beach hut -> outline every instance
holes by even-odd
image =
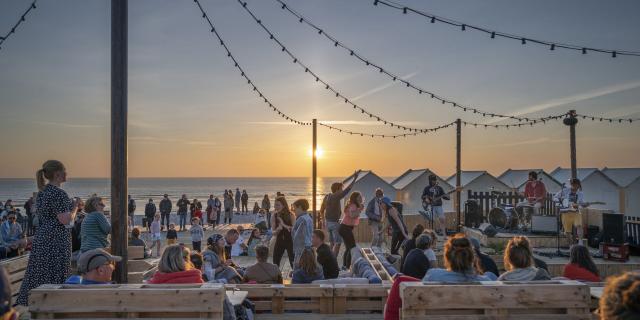
[[[506,192],[513,191],[510,187],[486,171],[461,171],[461,184],[462,188],[461,197],[461,208],[464,208],[464,204],[468,197],[468,191],[470,190],[474,192],[488,192],[493,191]],[[456,187],[456,173],[447,179],[446,182],[450,185]]]
[[[607,204],[601,205],[592,205],[591,208],[612,210],[616,212],[620,212],[620,194],[618,184],[597,168],[577,168],[577,178],[581,181],[584,197],[586,202],[604,202]],[[558,167],[550,173],[556,180],[569,186],[569,180],[571,177],[571,169]]]
[[[358,191],[362,194],[365,199],[365,204],[375,196],[375,191],[377,188],[381,188],[386,196],[394,200],[396,199],[396,191],[394,187],[388,182],[374,173],[373,171],[368,171],[362,170],[351,191]],[[353,175],[352,175],[348,177],[342,182],[346,185],[350,184],[353,179]]]
[[[528,176],[529,172],[533,171],[538,174],[538,179],[542,181],[546,188],[548,193],[555,193],[559,191],[562,187],[562,183],[553,178],[550,174],[541,169],[508,169],[498,177],[499,180],[513,189],[517,189],[518,192],[524,192],[525,187],[528,180]]]
[[[396,194],[396,198],[404,204],[404,212],[411,213],[418,213],[418,210],[422,210],[422,201],[421,197],[423,190],[428,184],[428,177],[432,174],[436,175],[439,185],[447,192],[455,188],[432,171],[428,169],[410,169],[391,182],[391,185],[397,190]],[[449,212],[453,211],[453,205],[452,201],[444,201],[443,208],[445,212]]]
[[[640,217],[640,192],[640,168],[605,168],[601,171],[618,185],[620,188],[620,206],[619,211],[624,213],[628,216]]]

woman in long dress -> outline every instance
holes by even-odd
[[[70,224],[74,221],[78,208],[77,200],[72,200],[65,191],[61,189],[62,183],[66,182],[66,169],[60,161],[50,160],[43,164],[42,169],[38,170],[36,176],[39,192],[36,199],[37,213],[40,225],[35,234],[27,267],[16,304],[28,306],[29,291],[43,284],[62,284],[71,275],[71,248],[72,244]],[[49,181],[45,185],[45,179]]]

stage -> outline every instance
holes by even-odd
[[[535,234],[527,232],[514,233],[504,232],[499,232],[493,237],[489,237],[483,234],[479,229],[469,228],[465,227],[464,232],[467,237],[478,239],[483,247],[497,248],[495,247],[505,248],[509,240],[515,236],[528,236],[530,243],[533,248],[557,248],[557,242],[556,235],[546,234]],[[559,239],[560,247],[569,247],[570,243],[570,239],[562,233]]]

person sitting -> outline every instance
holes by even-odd
[[[204,282],[208,282],[209,280],[204,272],[204,260],[203,255],[196,251],[192,251],[190,255],[190,260],[194,268],[201,271],[202,275],[202,278]]]
[[[224,238],[225,244],[225,251],[228,257],[236,257],[244,254],[247,247],[244,243],[244,239],[241,234],[245,230],[241,225],[237,225],[237,229],[232,229],[228,230]]]
[[[251,236],[249,238],[247,242],[247,255],[251,257],[255,257],[256,255],[255,248],[263,241],[260,230],[256,228],[252,230]]]
[[[232,260],[228,258],[225,247],[225,240],[221,234],[212,234],[207,240],[207,249],[203,252],[203,256],[205,263],[204,268],[206,276],[210,280],[219,280],[223,279],[224,281],[236,283],[242,281],[242,276],[235,267],[235,265]]]
[[[400,320],[400,312],[402,305],[402,300],[400,296],[400,284],[403,282],[418,282],[422,279],[401,275],[400,274],[394,277],[394,281],[388,295],[384,308],[384,320]]]
[[[589,282],[600,282],[601,280],[598,270],[590,255],[588,248],[582,245],[573,245],[570,250],[570,263],[564,266],[563,277],[574,280]]]
[[[480,244],[479,240],[475,238],[471,238],[470,241],[474,248],[475,253],[479,260],[479,267],[482,272],[490,272],[499,277],[499,271],[497,266],[494,260],[488,255],[480,251]]]
[[[527,237],[523,236],[517,236],[510,239],[505,249],[504,258],[504,265],[507,272],[501,275],[497,280],[506,281],[527,281],[550,280],[552,279],[546,270],[535,267],[534,266],[533,254]]]
[[[278,267],[274,264],[267,262],[269,254],[269,247],[262,245],[255,246],[256,257],[257,261],[254,265],[250,266],[245,270],[244,279],[246,283],[269,284],[282,284],[283,280],[282,275]]]
[[[424,250],[424,252],[432,266],[437,266],[438,264],[436,255],[434,250],[437,246],[437,238],[436,233],[432,230],[428,229],[424,229],[423,234],[429,235],[431,238],[431,243],[430,247]]]
[[[427,270],[431,268],[431,265],[429,260],[425,254],[424,251],[430,247],[431,243],[431,236],[424,234],[420,234],[415,240],[416,244],[416,248],[412,249],[408,254],[404,262],[403,269],[403,273],[408,276],[416,278],[421,279],[425,276]]]
[[[400,271],[404,273],[404,263],[409,252],[415,248],[416,248],[416,241],[417,237],[421,235],[424,230],[425,229],[423,225],[419,224],[415,225],[412,231],[411,238],[405,241],[402,245],[403,252],[401,257],[400,266],[401,264],[401,269]]]
[[[186,247],[179,245],[171,245],[166,247],[158,264],[158,270],[148,282],[151,284],[176,284],[199,283],[204,283],[201,271],[194,267],[190,260],[190,250]]]
[[[12,306],[12,294],[11,289],[12,285],[8,274],[4,267],[0,267],[0,319],[7,320],[17,320],[20,318],[18,312]]]
[[[129,241],[129,246],[141,246],[143,247],[144,257],[145,259],[150,257],[151,251],[151,250],[147,248],[146,243],[143,239],[140,238],[140,234],[141,232],[139,228],[135,226],[132,230],[131,234],[131,238]]]
[[[337,258],[333,254],[332,250],[325,242],[325,235],[323,231],[319,229],[313,230],[312,239],[312,246],[316,249],[317,261],[321,266],[323,270],[324,279],[333,279],[338,278],[339,274],[339,268]]]
[[[16,222],[16,211],[10,211],[7,215],[7,220],[2,223],[0,227],[0,231],[1,239],[3,244],[1,249],[4,250],[4,257],[16,257],[19,253],[19,249],[26,247],[26,241],[24,240],[22,228],[20,224]]]
[[[600,319],[615,320],[623,320],[640,319],[640,272],[628,272],[618,276],[613,276],[609,278],[599,302]]]
[[[495,274],[488,272],[481,274],[478,265],[479,260],[476,256],[470,241],[462,234],[456,234],[445,243],[444,250],[444,264],[446,269],[434,268],[428,270],[422,281],[461,282],[486,281],[494,281],[498,278]]]
[[[79,275],[72,276],[66,280],[65,284],[78,284],[82,285],[101,284],[108,284],[112,283],[112,275],[115,268],[115,262],[119,262],[123,259],[118,256],[113,256],[104,250],[99,248],[100,249],[93,249],[80,254],[77,263],[77,267]]]
[[[104,214],[105,205],[102,198],[96,196],[90,198],[86,201],[84,209],[87,212],[81,226],[80,239],[81,237],[81,244],[80,253],[94,249],[101,248],[105,248],[109,246],[108,236],[111,231],[111,226]]]
[[[323,280],[324,278],[322,267],[318,263],[316,257],[315,251],[310,248],[305,248],[302,252],[296,269],[293,273],[292,278],[292,284],[307,284],[312,282],[316,280]]]

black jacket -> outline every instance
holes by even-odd
[[[430,262],[422,249],[414,248],[408,254],[404,262],[403,269],[403,274],[419,279],[422,279],[425,275],[427,271],[431,268]]]
[[[500,275],[498,269],[498,268],[495,262],[489,255],[482,253],[477,250],[476,249],[476,253],[480,259],[480,263],[485,272],[491,272],[495,275],[498,276]]]
[[[327,244],[322,244],[316,249],[317,255],[317,261],[322,267],[324,275],[324,279],[331,279],[338,278],[339,272],[339,268],[338,263],[336,258]]]
[[[147,203],[145,207],[145,216],[148,217],[152,217],[156,214],[157,208],[156,210],[156,205],[153,203]]]
[[[159,205],[160,212],[165,214],[169,214],[170,213],[172,209],[172,205],[173,205],[170,199],[162,199]]]

